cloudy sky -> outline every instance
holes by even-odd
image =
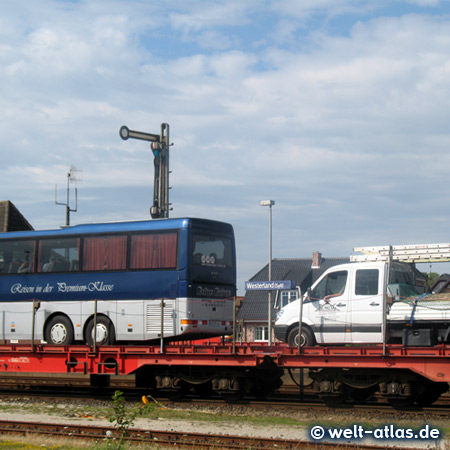
[[[308,257],[316,250],[327,256],[348,256],[355,246],[418,243],[448,242],[450,182],[450,6],[449,0],[107,0],[21,0],[3,1],[0,19],[0,177],[2,200],[11,200],[36,229],[56,228],[64,224],[64,207],[53,204],[56,183],[60,201],[64,200],[68,169],[73,165],[82,170],[77,213],[72,213],[71,224],[148,218],[153,189],[153,157],[147,142],[119,139],[119,126],[159,134],[161,122],[170,123],[172,217],[206,217],[233,223],[237,237],[239,293],[243,294],[242,284],[268,261],[268,208],[259,206],[259,200],[273,199],[273,257]]]

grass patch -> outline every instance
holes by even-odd
[[[375,411],[365,413],[353,408],[318,411],[312,409],[298,410],[286,408],[267,408],[258,410],[246,405],[213,405],[209,407],[199,407],[189,403],[169,404],[152,403],[145,408],[140,402],[125,401],[122,412],[114,412],[113,403],[104,401],[81,404],[75,400],[35,401],[30,398],[19,402],[0,402],[0,412],[11,412],[11,419],[14,419],[13,414],[34,414],[53,416],[50,420],[56,422],[60,419],[74,419],[79,423],[82,419],[88,422],[102,420],[106,425],[113,418],[127,418],[131,421],[145,419],[145,425],[133,423],[129,427],[141,427],[152,428],[152,421],[163,420],[178,422],[183,421],[189,423],[188,429],[195,430],[195,422],[218,426],[231,431],[231,427],[238,425],[240,429],[246,426],[266,428],[271,427],[296,430],[309,428],[315,425],[321,425],[328,428],[343,428],[358,424],[369,430],[391,424],[398,428],[405,428],[419,429],[426,424],[439,429],[445,435],[440,445],[446,445],[445,438],[450,435],[450,425],[447,419],[438,417],[404,414],[400,411],[391,414]],[[105,443],[100,442],[95,446],[80,447],[77,440],[77,446],[72,441],[54,449],[69,450],[80,448],[102,450],[108,448]],[[14,446],[8,443],[9,448],[4,442],[0,444],[0,449],[43,449],[37,442],[36,447],[28,446]],[[137,409],[140,414],[133,415]]]

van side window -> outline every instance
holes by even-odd
[[[355,291],[355,295],[377,295],[378,293],[379,269],[362,269],[356,271]]]
[[[347,280],[347,271],[337,271],[329,274],[312,290],[311,295],[311,300],[318,300],[323,299],[326,297],[332,296],[334,297],[342,295],[344,293]]]

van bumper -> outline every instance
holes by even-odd
[[[275,338],[283,342],[287,342],[287,338],[286,334],[288,327],[287,325],[276,325],[275,324],[274,329]]]

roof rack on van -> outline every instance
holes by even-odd
[[[443,243],[439,244],[426,244],[404,245],[369,247],[355,247],[353,251],[363,253],[362,255],[350,255],[350,261],[355,262],[365,262],[388,261],[391,256],[393,261],[410,262],[446,262],[450,261],[450,243]]]

